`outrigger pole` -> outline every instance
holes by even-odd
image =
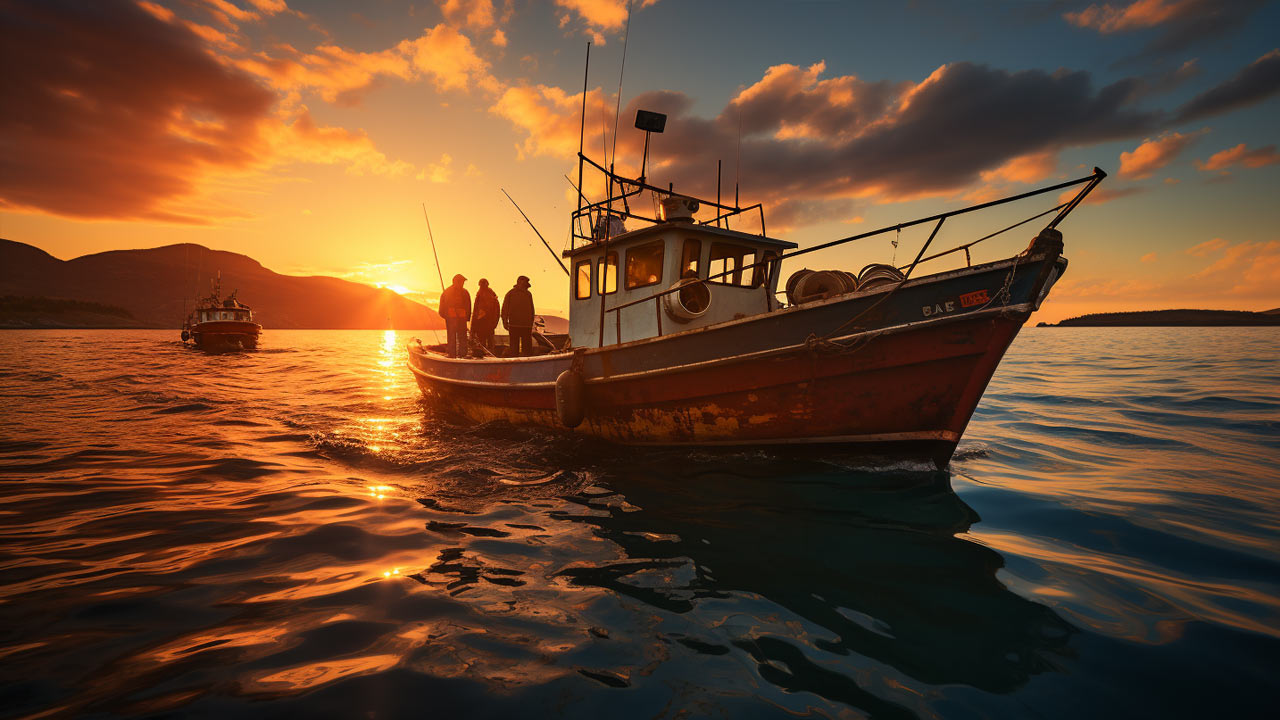
[[[542,242],[542,243],[556,260],[558,264],[568,277],[571,273],[562,261],[536,228],[532,222],[510,195],[504,189],[500,188],[504,194],[520,213]]]
[[[433,255],[437,269],[441,287],[443,292],[447,287],[444,282],[442,272],[437,253],[432,232],[424,202],[422,206],[426,222],[433,251]]]

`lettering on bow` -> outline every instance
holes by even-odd
[[[937,303],[931,306],[927,305],[922,307],[922,313],[924,317],[929,317],[955,311],[955,301],[949,300],[942,303]]]
[[[971,307],[977,305],[985,304],[989,302],[988,290],[984,289],[959,295],[960,303],[962,307]]]

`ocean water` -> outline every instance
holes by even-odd
[[[874,467],[854,457],[632,450],[504,426],[454,427],[431,413],[404,366],[405,332],[267,331],[259,352],[211,357],[181,346],[174,331],[0,331],[0,716],[774,718],[1273,717],[1280,688],[1280,329],[1027,329],[1011,347],[947,473],[906,465]]]

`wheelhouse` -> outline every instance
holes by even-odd
[[[713,226],[676,221],[659,224],[624,233],[608,240],[583,245],[563,253],[570,261],[570,334],[576,346],[595,347],[661,336],[772,311],[780,307],[776,295],[781,252],[797,246],[793,243]]]
[[[233,308],[222,307],[218,308],[201,308],[197,310],[197,323],[230,321],[239,322],[252,322],[252,311],[247,307],[242,306]]]

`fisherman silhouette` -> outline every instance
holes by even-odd
[[[499,321],[500,307],[497,295],[490,287],[487,279],[481,278],[479,282],[479,288],[476,294],[472,319],[471,333],[472,339],[477,348],[477,356],[483,356],[485,350],[492,355],[494,344],[494,331]]]
[[[439,313],[446,323],[446,351],[449,357],[464,357],[468,354],[467,324],[471,316],[471,301],[469,292],[463,287],[466,279],[462,274],[456,274],[450,287],[445,289],[440,298]]]
[[[501,308],[501,317],[504,328],[508,330],[510,338],[508,357],[527,356],[532,355],[532,331],[534,323],[534,306],[529,288],[532,284],[527,276],[521,275],[513,288],[506,293]]]

